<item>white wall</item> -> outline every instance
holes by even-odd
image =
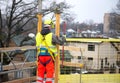
[[[86,60],[84,57],[83,61],[84,59],[84,62],[86,62],[87,67],[91,69],[100,69],[101,65],[101,59],[104,59],[106,58],[105,57],[109,58],[108,59],[108,63],[109,62],[111,66],[113,63],[116,63],[116,57],[117,53],[114,47],[109,43],[100,43],[102,44],[98,43],[100,44],[94,43],[91,45],[95,45],[95,51],[88,51],[88,45],[91,43],[70,43],[70,45],[71,45],[82,48],[83,49],[85,50],[82,52],[82,56],[86,57]],[[77,64],[78,61],[77,56],[81,56],[81,53],[80,52],[70,51],[71,55],[73,55],[74,59],[72,59],[72,62],[76,62]],[[88,61],[88,57],[93,57],[93,62]],[[102,65],[105,66],[105,65],[106,64]],[[105,64],[105,60],[104,61]]]

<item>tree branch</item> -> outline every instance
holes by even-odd
[[[23,1],[21,0],[20,0],[14,4],[17,5],[21,2]]]
[[[28,22],[35,18],[35,16],[29,19],[25,22],[24,23],[24,24],[19,27],[16,28],[20,28],[20,29],[24,27]],[[11,38],[15,36],[13,35],[16,34],[16,31],[15,31],[10,34],[14,36],[11,36]],[[22,33],[32,29],[34,28],[31,28],[23,31],[22,32]]]
[[[19,14],[15,16],[12,20],[15,20],[16,19],[24,13],[24,12],[29,11],[36,8],[36,5],[35,7],[29,8],[20,12]]]
[[[0,33],[1,31],[3,26],[2,25],[2,19],[1,8],[0,11]]]
[[[11,27],[13,14],[14,10],[13,12],[15,5],[15,1],[17,0],[13,0],[12,6],[10,14],[9,22],[8,27],[9,27],[9,31],[11,31]]]
[[[32,10],[27,14],[26,14],[19,19],[21,20],[17,20],[17,22],[11,26],[13,27],[20,23],[20,21],[21,23],[23,19],[27,18],[32,11]]]

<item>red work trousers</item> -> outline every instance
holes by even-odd
[[[43,81],[45,73],[46,73],[46,82],[44,83],[52,83],[52,81],[54,74],[54,63],[51,56],[47,56],[43,55],[45,56],[39,56],[38,58],[38,62],[37,75],[38,75],[37,78],[37,82],[39,83],[43,83]]]

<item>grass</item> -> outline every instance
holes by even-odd
[[[60,75],[59,78],[59,83],[120,83],[120,74],[81,74],[83,75],[77,74],[71,74],[69,75]]]

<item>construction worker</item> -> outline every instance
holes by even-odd
[[[37,76],[38,74],[37,79],[37,83],[43,83],[45,72],[46,74],[46,82],[44,83],[52,83],[53,78],[54,74],[54,57],[56,57],[58,53],[57,51],[56,44],[63,45],[65,41],[65,38],[64,37],[60,38],[59,38],[54,34],[51,32],[51,28],[54,28],[54,22],[53,24],[52,20],[45,20],[44,22],[44,26],[40,33],[37,33],[36,38],[36,46],[41,48],[38,48],[38,50],[39,51],[38,54],[38,65],[37,72],[38,70]]]

